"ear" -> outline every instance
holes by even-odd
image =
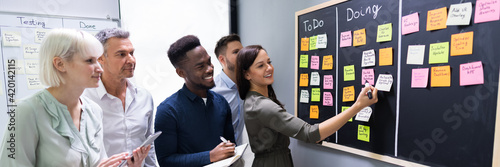
[[[244,74],[245,79],[249,80],[250,81],[251,80],[251,76],[249,75],[247,71],[245,71]]]
[[[185,78],[185,75],[184,70],[180,69],[181,68],[176,68],[176,72],[178,75],[179,76],[182,78]]]
[[[64,62],[65,63],[62,59],[63,58],[58,57],[54,57],[53,60],[53,65],[58,71],[62,72],[66,72],[65,66]]]
[[[226,64],[225,60],[225,56],[223,55],[219,55],[218,60],[221,64],[223,66],[227,65]]]
[[[105,59],[107,59],[103,56],[105,55],[103,54],[97,59],[100,64],[103,64],[104,60]]]

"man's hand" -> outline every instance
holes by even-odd
[[[235,144],[229,141],[227,142],[222,142],[218,145],[212,150],[210,152],[210,160],[211,162],[215,162],[233,156],[235,153]]]
[[[149,151],[151,147],[151,145],[146,146],[148,147],[140,147],[136,148],[133,152],[133,160],[132,157],[128,157],[127,159],[127,163],[128,167],[139,167],[141,166],[143,161],[148,155]]]

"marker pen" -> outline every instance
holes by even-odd
[[[371,99],[373,98],[371,89],[369,89],[367,93],[368,98]],[[367,80],[365,80],[365,87],[370,87],[371,86]]]

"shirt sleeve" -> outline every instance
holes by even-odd
[[[165,104],[161,104],[158,106],[155,121],[155,131],[162,131],[162,133],[155,141],[155,149],[160,166],[202,166],[210,163],[210,158],[209,151],[202,152],[189,154],[179,154],[177,151],[177,123],[175,118],[172,114],[174,109],[169,106]]]
[[[224,100],[226,105],[226,116],[224,130],[224,137],[230,141],[230,142],[235,143],[236,143],[234,132],[234,129],[232,123],[232,116],[231,109],[228,104],[227,101]]]
[[[248,115],[253,117],[258,118],[261,124],[285,135],[291,137],[307,142],[313,143],[320,140],[319,128],[319,124],[311,125],[300,119],[288,113],[281,107],[268,98],[260,97],[255,101],[254,108],[248,111]]]

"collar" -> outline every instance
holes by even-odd
[[[106,89],[103,84],[102,80],[103,79],[99,80],[99,85],[96,89],[97,93],[97,97],[98,95],[99,99],[103,99],[103,98],[107,93],[110,96],[114,97],[113,95],[109,94],[106,90]],[[126,79],[127,85],[127,91],[129,91],[133,95],[137,94],[137,88],[130,80]]]
[[[223,70],[219,75],[220,75],[222,80],[227,86],[227,87],[232,89],[236,89],[236,85],[227,75]]]
[[[192,92],[187,88],[186,84],[184,84],[180,91],[185,95],[192,101],[193,101],[197,98],[201,98],[200,99],[202,98]],[[207,90],[207,103],[209,98],[210,100],[211,98],[211,91]]]

